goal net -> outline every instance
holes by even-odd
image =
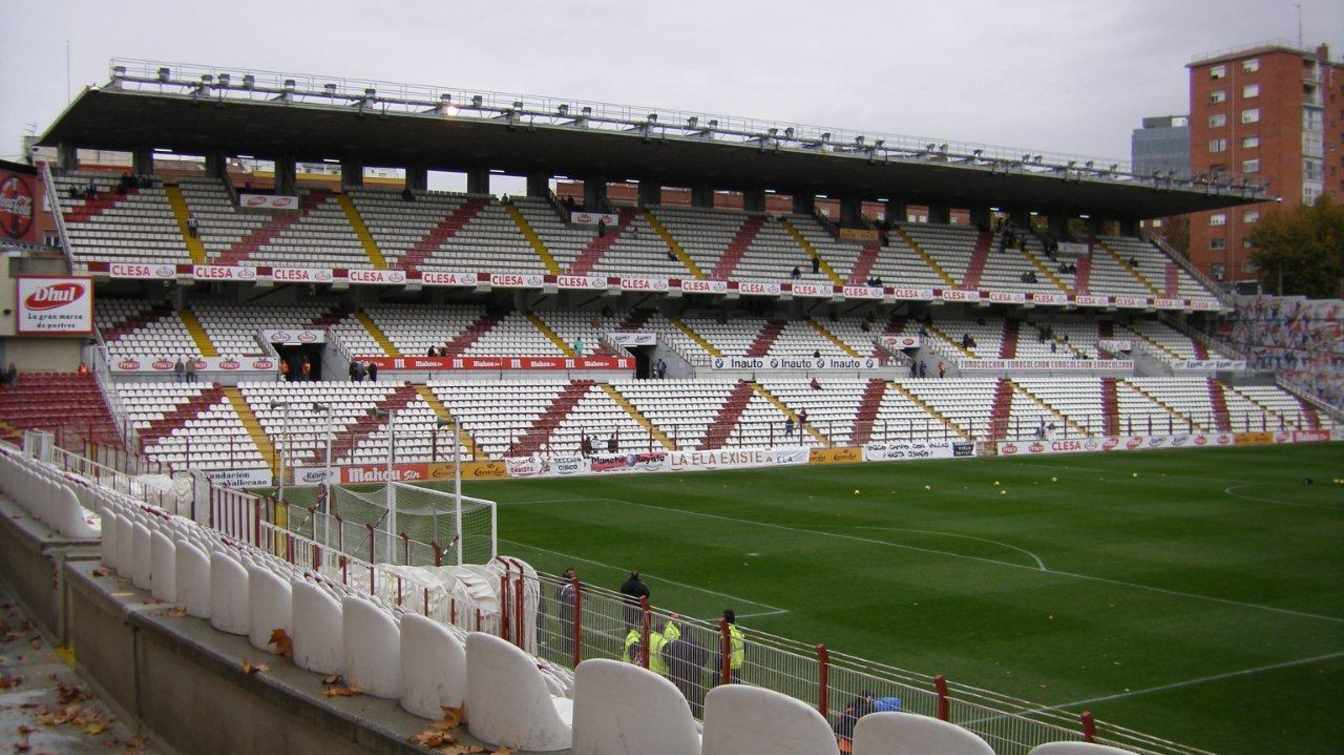
[[[389,563],[413,566],[435,566],[435,545],[441,552],[441,564],[485,564],[493,560],[497,553],[495,502],[463,495],[460,500],[451,492],[401,483],[390,483],[373,489],[355,490],[338,485],[330,485],[326,501],[319,500],[316,513],[300,512],[291,519],[289,528],[310,536],[315,541],[373,563]]]

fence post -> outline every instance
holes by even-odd
[[[411,566],[409,548],[409,539],[407,534],[404,531],[399,534],[403,542],[403,548],[404,558],[403,565],[407,566]]]
[[[1082,726],[1082,733],[1085,742],[1094,742],[1095,736],[1095,720],[1092,712],[1088,710],[1084,710],[1080,715],[1080,719]]]
[[[524,624],[524,584],[525,574],[521,564],[519,570],[519,575],[516,579],[514,599],[515,603],[514,610],[515,631],[516,643],[520,649],[525,649]]]
[[[365,525],[369,539],[369,555],[368,562],[372,564],[376,563],[375,550],[375,537],[373,525],[370,523]]]
[[[576,668],[582,660],[582,643],[583,639],[582,614],[582,605],[583,587],[576,575],[571,578],[574,592],[572,655],[573,666]]]
[[[727,684],[731,683],[731,636],[728,623],[726,619],[720,618],[719,622],[720,628],[720,653],[721,657],[720,680],[720,684]]]
[[[437,567],[442,567],[442,562],[443,550],[436,541],[430,542],[434,552],[434,565]]]
[[[933,677],[934,685],[938,696],[937,717],[943,721],[948,721],[950,717],[950,701],[948,695],[948,689],[946,679],[944,675],[940,674]]]
[[[500,618],[499,637],[507,642],[511,641],[510,632],[510,611],[511,607],[509,597],[510,587],[509,574],[511,567],[506,563],[506,572],[500,576],[501,586],[499,599],[500,611]]]
[[[649,651],[651,628],[651,616],[648,595],[640,597],[641,621],[641,646],[639,663],[643,668],[648,669],[650,655]]]
[[[818,711],[823,718],[828,718],[829,698],[829,654],[824,644],[818,644],[816,648],[818,663]]]

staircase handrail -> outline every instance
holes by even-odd
[[[1245,357],[1222,341],[1200,331],[1180,319],[1168,314],[1164,314],[1161,319],[1166,324],[1189,338],[1202,344],[1207,350],[1229,359],[1244,359]]]
[[[115,382],[112,378],[110,368],[110,359],[107,348],[102,342],[101,334],[98,334],[99,344],[91,348],[92,360],[91,370],[103,399],[111,414],[117,432],[127,450],[135,449],[138,434],[128,420],[128,414],[119,394],[115,389]]]
[[[1275,380],[1277,386],[1298,398],[1312,405],[1317,411],[1326,413],[1335,424],[1344,424],[1344,409],[1334,406],[1317,395],[1306,386],[1300,383],[1289,380],[1280,374],[1275,374]]]
[[[1235,304],[1231,295],[1200,271],[1186,256],[1181,254],[1176,250],[1159,234],[1148,231],[1141,231],[1140,237],[1155,246],[1174,262],[1189,274],[1217,299],[1224,307],[1234,308]]]
[[[42,160],[39,164],[47,202],[51,213],[55,220],[58,240],[66,260],[69,273],[75,273],[75,264],[58,192],[56,190],[49,164]]]
[[[839,241],[839,224],[822,213],[821,209],[814,205],[812,209],[812,216],[832,238],[834,240]]]

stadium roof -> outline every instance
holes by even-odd
[[[1021,206],[1040,212],[1090,213],[1108,217],[1157,217],[1269,200],[1262,187],[1222,177],[1216,180],[1134,176],[1119,162],[991,146],[839,130],[694,113],[476,91],[236,69],[114,60],[110,83],[83,91],[43,134],[38,144],[125,150],[155,148],[183,154],[226,153],[272,159],[286,155],[302,162],[344,158],[372,166],[421,166],[437,170],[488,169],[518,175],[539,171],[555,176],[601,176],[612,182],[649,177],[666,186],[709,185],[717,189],[769,188],[782,192],[902,199],[913,204],[945,203],[954,207]]]

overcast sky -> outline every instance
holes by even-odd
[[[1144,116],[1186,112],[1188,61],[1195,55],[1267,40],[1297,40],[1297,5],[1263,0],[1100,2],[1096,0],[887,2],[581,1],[516,2],[455,0],[356,3],[280,1],[82,3],[57,0],[7,0],[0,57],[0,157],[17,158],[20,136],[31,126],[43,131],[66,103],[66,42],[69,46],[71,90],[107,81],[109,57],[120,56],[507,91],[759,117],[835,127],[1128,159],[1130,132]],[[1303,39],[1308,48],[1326,41],[1335,60],[1344,57],[1344,1],[1301,0]]]

